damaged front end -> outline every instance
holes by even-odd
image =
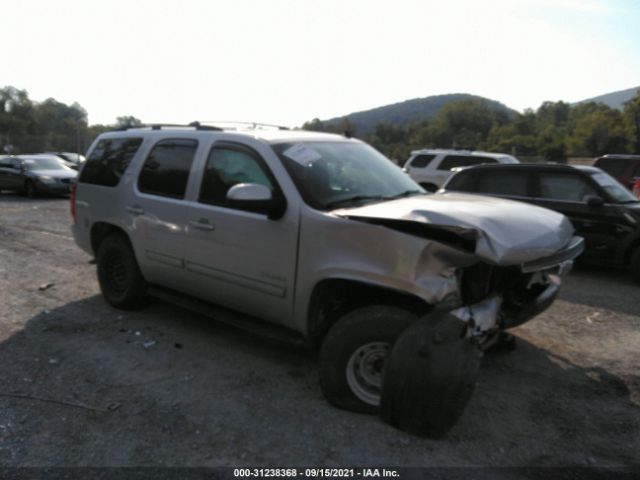
[[[499,331],[519,326],[543,312],[553,303],[559,292],[561,284],[561,278],[571,270],[574,259],[584,250],[584,240],[574,236],[567,246],[556,254],[546,258],[516,266],[503,267],[480,262],[470,267],[461,270],[460,291],[463,306],[452,311],[451,314],[467,323],[469,327],[468,331],[470,336],[483,337],[482,343],[491,343]]]
[[[340,216],[353,220],[377,225],[429,240],[420,259],[417,263],[414,280],[424,298],[437,309],[449,311],[456,317],[468,324],[468,336],[477,337],[479,343],[488,343],[502,330],[520,325],[542,312],[552,304],[558,293],[562,277],[570,270],[574,260],[584,249],[583,238],[573,236],[573,227],[565,216],[549,210],[508,200],[457,194],[410,198],[335,212]]]

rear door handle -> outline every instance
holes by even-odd
[[[207,231],[211,231],[215,229],[215,226],[208,222],[208,220],[204,219],[200,219],[196,221],[191,221],[189,222],[191,226],[198,229]]]
[[[140,215],[144,213],[144,211],[142,208],[135,206],[128,206],[124,208],[130,213],[134,215]]]

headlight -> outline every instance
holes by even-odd
[[[51,184],[56,182],[57,181],[53,178],[48,176],[38,176],[37,179],[39,182],[47,184]]]

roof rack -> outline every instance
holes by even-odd
[[[211,125],[202,125],[199,121],[195,121],[188,124],[174,124],[156,123],[152,124],[130,125],[123,126],[113,130],[120,131],[125,131],[133,129],[138,129],[149,128],[152,130],[160,130],[164,128],[193,128],[197,130],[214,131],[221,131],[224,129],[222,128]]]
[[[290,128],[286,126],[265,123],[257,122],[235,121],[221,121],[207,121],[201,122],[210,125],[226,125],[224,124],[243,126],[250,129],[269,128],[273,128],[279,130],[289,130]]]

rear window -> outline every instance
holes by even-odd
[[[421,154],[423,155],[418,155],[410,162],[409,166],[415,168],[423,168],[429,165],[431,162],[435,157],[435,155]]]
[[[139,175],[138,188],[141,192],[180,199],[184,198],[191,166],[198,144],[196,140],[186,139],[171,139],[158,142],[150,152]]]
[[[438,165],[438,170],[451,170],[452,168],[482,164],[497,163],[496,159],[489,157],[474,156],[466,155],[449,155],[443,159],[439,166]]]
[[[605,171],[610,175],[614,177],[622,177],[626,171],[629,161],[625,159],[605,158],[601,158],[596,161],[595,166]]]
[[[142,142],[142,138],[111,138],[100,140],[85,163],[78,180],[79,182],[99,185],[111,187],[115,187],[119,182],[130,162],[137,152]]]
[[[527,196],[527,187],[528,177],[526,172],[509,172],[503,171],[501,172],[485,172],[479,176],[476,191],[480,193],[520,196]]]

